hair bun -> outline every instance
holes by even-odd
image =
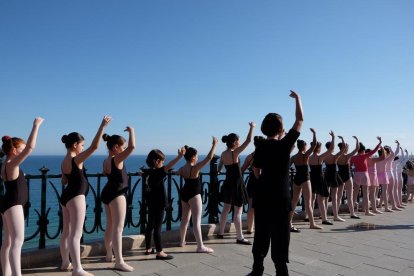
[[[109,140],[111,136],[105,133],[105,134],[102,135],[102,137],[104,141],[108,141]]]
[[[62,143],[66,143],[68,140],[68,135],[64,134],[66,135],[63,135],[61,139]]]
[[[228,139],[228,136],[226,135],[225,134],[222,138],[222,142],[225,143],[227,143]]]
[[[189,146],[187,145],[184,146],[185,150],[188,150]]]
[[[2,139],[3,144],[4,143],[12,139],[10,136],[3,136]]]

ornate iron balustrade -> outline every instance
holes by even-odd
[[[25,241],[33,241],[38,238],[36,247],[40,248],[45,248],[48,240],[54,240],[58,238],[62,231],[63,224],[62,211],[59,201],[62,190],[62,185],[60,184],[61,174],[48,174],[49,169],[44,167],[39,169],[40,175],[25,175],[29,189],[29,198],[28,203],[24,206],[26,227],[31,225],[31,233],[26,233]],[[144,233],[147,221],[147,206],[145,198],[143,198],[144,193],[143,180],[140,172],[128,173],[129,188],[126,199],[127,203],[127,210],[125,224],[126,229],[137,229],[139,233]],[[210,163],[210,168],[208,173],[200,173],[200,178],[202,185],[203,218],[209,223],[218,223],[222,205],[219,201],[219,188],[225,177],[217,175],[217,160],[220,158],[216,155]],[[84,225],[84,233],[89,234],[101,232],[105,231],[105,225],[102,218],[103,208],[100,195],[107,178],[102,173],[92,174],[87,174],[90,185],[90,191],[87,197],[87,213]],[[167,175],[165,182],[169,206],[166,210],[166,214],[163,223],[167,231],[172,229],[174,223],[178,223],[181,219],[182,208],[181,206],[180,191],[184,184],[183,178],[175,175],[171,170]],[[40,202],[33,202],[33,193],[37,192],[41,195],[39,197]],[[0,179],[0,198],[4,193],[4,186]],[[3,237],[3,226],[1,218],[0,221],[0,237]],[[248,172],[243,175],[247,184],[248,179]],[[243,212],[247,212],[248,205],[243,207]],[[33,215],[35,219],[36,226],[34,228]],[[35,182],[40,182],[40,185],[35,185]],[[0,239],[1,246],[2,239]]]

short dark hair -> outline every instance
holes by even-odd
[[[155,167],[155,164],[157,160],[165,160],[165,156],[163,152],[161,150],[157,149],[152,149],[147,156],[146,161],[147,165],[151,168]]]
[[[261,126],[261,130],[263,134],[269,137],[271,137],[281,133],[283,130],[283,121],[282,116],[276,113],[270,113],[265,116],[265,117],[262,122]]]

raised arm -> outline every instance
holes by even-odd
[[[185,148],[185,147],[181,147],[183,148],[178,149],[178,153],[177,156],[166,165],[165,164],[164,169],[167,173],[184,155],[186,151]]]
[[[333,153],[335,145],[335,135],[333,131],[332,130],[329,134],[331,135],[331,142],[330,146],[327,151],[320,155],[319,157],[320,161],[322,161],[329,155]]]
[[[129,134],[129,139],[127,148],[123,151],[115,156],[115,164],[119,164],[122,162],[134,151],[135,147],[135,133],[133,128],[129,126],[128,125],[124,131],[128,132]]]
[[[295,112],[295,116],[296,118],[292,128],[298,132],[300,132],[304,120],[303,111],[301,100],[301,98],[299,95],[299,94],[292,90],[289,91],[291,92],[290,97],[291,97],[295,99],[295,105],[296,103]]]
[[[400,144],[398,140],[396,140],[395,143],[397,144],[396,149],[394,154],[394,158],[396,155],[397,157],[400,151]]]
[[[359,150],[359,141],[357,137],[356,136],[352,136],[356,141],[356,145],[354,150],[347,155],[346,157],[349,158],[355,155]]]
[[[240,155],[241,152],[249,145],[252,140],[253,136],[253,131],[256,125],[254,122],[249,122],[249,131],[246,139],[243,143],[243,144],[238,147],[234,150],[234,154],[236,154],[236,156]]]
[[[32,129],[28,138],[27,143],[25,147],[20,154],[10,161],[10,166],[16,167],[22,163],[31,153],[35,147],[37,139],[39,127],[43,123],[44,119],[40,117],[36,117],[33,123]]]
[[[108,116],[104,116],[101,123],[99,128],[89,148],[79,154],[75,157],[75,161],[77,165],[78,165],[84,162],[88,157],[92,155],[94,151],[99,148],[98,147],[100,142],[100,139],[103,133],[104,128],[110,123],[111,119],[112,118]]]
[[[205,159],[195,165],[194,167],[197,172],[197,173],[206,165],[210,162],[214,155],[214,152],[218,142],[218,139],[215,137],[213,137],[212,147],[211,148],[208,154],[205,158]]]
[[[315,149],[317,145],[316,131],[312,128],[310,128],[310,129],[313,134],[313,139],[310,147],[305,153],[305,157],[307,158],[312,154]]]
[[[343,155],[346,150],[346,144],[343,137],[342,136],[338,136],[338,138],[340,138],[343,145],[344,145],[340,151],[335,155],[334,156],[334,157],[335,162]]]

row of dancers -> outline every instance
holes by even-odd
[[[388,200],[396,211],[404,205],[395,190],[401,191],[398,180],[394,181],[389,173],[393,159],[400,151],[399,142],[395,152],[388,147],[381,148],[381,137],[374,150],[368,153],[356,137],[356,149],[348,154],[348,146],[342,137],[338,153],[334,155],[335,135],[331,132],[331,141],[326,145],[327,151],[321,154],[321,143],[317,142],[316,131],[312,129],[313,140],[308,150],[304,141],[298,139],[303,123],[303,114],[301,98],[298,93],[291,91],[290,95],[295,101],[295,121],[291,129],[285,134],[281,115],[270,112],[262,121],[261,130],[266,137],[255,137],[256,150],[247,157],[240,169],[240,156],[253,139],[255,123],[250,122],[247,138],[241,143],[238,135],[234,133],[223,136],[222,140],[227,146],[220,159],[219,172],[225,167],[225,180],[220,190],[220,200],[224,203],[217,236],[223,238],[229,210],[234,207],[234,219],[238,244],[247,245],[252,243],[243,236],[241,224],[242,205],[249,203],[248,222],[248,233],[252,233],[254,216],[253,269],[251,275],[263,275],[263,262],[272,239],[272,257],[278,275],[289,275],[287,269],[290,233],[296,229],[291,224],[294,211],[301,191],[304,192],[306,209],[311,228],[322,228],[314,223],[312,206],[317,198],[325,224],[333,224],[327,218],[326,210],[330,187],[335,221],[344,220],[337,214],[344,185],[347,192],[351,217],[357,218],[353,206],[359,186],[363,186],[365,214],[370,215],[367,192],[379,184],[383,185],[383,199],[385,211],[389,211]],[[134,128],[127,126],[128,141],[120,135],[108,135],[103,132],[111,121],[111,117],[105,115],[89,147],[85,149],[85,139],[80,133],[73,132],[63,136],[61,140],[65,145],[67,152],[61,164],[63,191],[60,198],[63,214],[63,230],[60,243],[62,261],[60,269],[72,271],[72,275],[92,275],[82,268],[80,257],[80,243],[85,216],[86,206],[85,200],[89,187],[83,164],[98,148],[101,140],[105,140],[108,150],[108,155],[103,164],[103,172],[109,179],[102,191],[101,197],[105,207],[107,225],[105,235],[106,261],[114,263],[114,268],[123,271],[133,271],[133,267],[125,262],[122,255],[122,234],[126,211],[125,195],[128,189],[128,180],[124,162],[136,148]],[[197,149],[186,146],[180,148],[175,158],[167,163],[162,150],[154,149],[148,155],[146,161],[148,167],[143,174],[148,210],[148,223],[145,233],[146,255],[156,254],[156,259],[172,259],[171,255],[164,252],[161,241],[161,228],[165,210],[168,205],[164,183],[167,172],[184,156],[186,164],[177,170],[177,174],[185,178],[185,184],[180,192],[182,211],[179,246],[186,246],[185,237],[190,218],[193,223],[193,230],[197,245],[196,253],[212,253],[213,249],[204,245],[201,234],[201,216],[202,211],[200,171],[213,157],[219,140],[213,136],[211,149],[203,160],[199,160]],[[4,228],[4,238],[1,250],[2,275],[21,275],[21,249],[24,239],[24,220],[23,207],[27,201],[28,191],[24,176],[19,166],[35,148],[38,131],[44,119],[36,118],[27,142],[20,138],[4,136],[2,148],[7,157],[1,168],[1,175],[7,190],[0,206]],[[292,201],[290,196],[289,169],[291,162],[296,166]],[[241,172],[250,167],[251,174],[246,189]],[[298,153],[290,159],[290,155],[297,140]],[[350,163],[355,165],[355,176],[351,178]],[[377,166],[377,173],[370,179],[373,170],[371,163]],[[381,157],[369,158],[379,149]],[[156,250],[152,250],[151,239],[153,235]],[[327,166],[325,176],[322,171],[322,162]],[[378,211],[375,204],[371,204],[374,213]],[[339,178],[336,169],[337,163],[340,169]],[[376,195],[376,189],[372,189],[372,194]]]
[[[63,191],[59,199],[63,216],[63,229],[60,242],[60,250],[62,261],[60,269],[64,271],[71,270],[73,275],[92,275],[82,268],[80,254],[80,243],[85,218],[86,206],[85,198],[89,190],[89,186],[84,167],[84,162],[98,149],[101,139],[107,143],[108,156],[103,163],[103,171],[109,180],[101,192],[101,199],[104,204],[106,216],[105,245],[107,262],[115,261],[114,268],[123,271],[134,271],[133,267],[125,262],[122,255],[122,235],[126,212],[126,194],[128,190],[128,178],[124,161],[131,155],[135,148],[135,133],[133,128],[129,126],[124,130],[129,134],[128,141],[120,135],[112,135],[104,134],[104,130],[111,121],[111,117],[105,115],[89,147],[85,148],[85,139],[78,131],[61,136],[67,151],[61,165]],[[194,235],[197,243],[196,253],[211,253],[215,250],[204,245],[201,233],[202,201],[199,174],[203,167],[210,163],[219,140],[213,136],[211,149],[203,160],[198,160],[198,153],[195,148],[186,146],[179,149],[176,158],[165,164],[166,157],[160,149],[151,150],[146,159],[148,167],[143,174],[148,210],[148,221],[145,233],[146,255],[156,254],[156,259],[165,260],[174,258],[164,252],[161,242],[161,230],[165,209],[168,205],[164,181],[168,171],[184,156],[186,164],[177,170],[177,174],[185,178],[185,184],[180,192],[182,207],[182,215],[180,229],[180,246],[186,246],[185,238],[190,218],[192,218]],[[6,136],[2,138],[2,149],[6,157],[1,169],[1,176],[4,181],[5,193],[0,205],[4,229],[4,237],[1,250],[2,275],[21,275],[21,250],[24,239],[24,216],[23,207],[28,199],[28,187],[24,175],[19,165],[28,157],[35,147],[39,129],[44,120],[43,118],[35,118],[27,143],[21,138]],[[237,148],[234,153],[237,163],[224,157],[230,150],[223,152],[222,164],[226,165],[226,180],[223,191],[227,198],[223,200],[225,206],[222,214],[223,230],[232,204],[241,205],[237,208],[237,244],[251,244],[241,233],[241,206],[247,202],[247,196],[236,202],[233,193],[234,172],[238,182],[242,179],[238,164],[239,155],[251,141],[255,124],[251,122],[248,137],[241,146],[235,141],[229,148]],[[155,243],[155,251],[151,246],[152,235]],[[238,169],[232,171],[231,167]]]

